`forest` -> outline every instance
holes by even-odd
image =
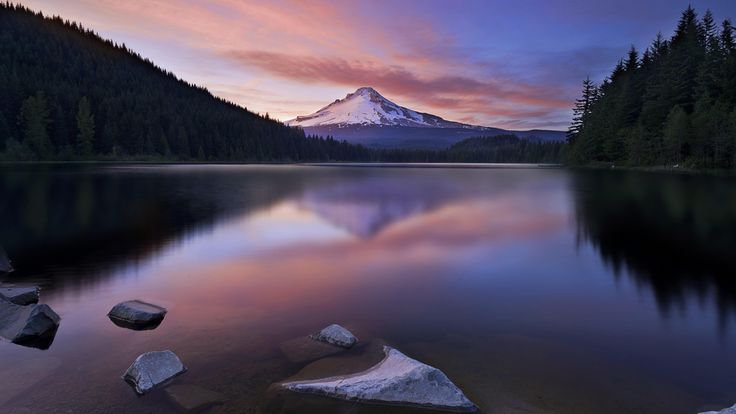
[[[706,11],[701,19],[692,7],[688,7],[682,14],[673,35],[668,39],[659,34],[641,54],[633,45],[626,57],[620,60],[611,74],[599,85],[587,79],[583,82],[582,95],[575,103],[573,121],[568,132],[567,163],[579,165],[665,166],[669,168],[732,169],[736,167],[736,50],[732,22],[727,19],[718,25],[710,11]]]
[[[327,138],[306,137],[303,132],[214,96],[205,89],[179,79],[122,45],[104,39],[75,23],[33,12],[20,5],[0,2],[0,97],[0,152],[4,160],[96,160],[245,161],[344,160],[366,157],[366,149]]]
[[[468,139],[446,150],[372,149],[327,137],[306,136],[303,130],[289,127],[267,116],[261,116],[211,94],[205,89],[183,81],[122,45],[100,38],[96,33],[58,17],[45,17],[20,5],[0,2],[0,107],[0,160],[11,161],[139,161],[196,162],[398,161],[513,162],[560,162],[561,145],[522,140],[512,136],[502,137],[496,142],[490,137]]]

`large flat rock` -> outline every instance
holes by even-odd
[[[142,395],[147,393],[158,387],[169,383],[173,378],[186,372],[186,368],[176,354],[169,350],[159,351],[148,352],[141,355],[134,361],[122,377],[125,381],[132,385],[137,393]]]
[[[193,412],[200,411],[213,406],[222,404],[228,400],[223,394],[194,385],[173,385],[166,388],[166,393],[172,402],[181,408],[184,412]]]
[[[50,346],[60,322],[60,317],[49,306],[44,304],[23,306],[17,305],[0,296],[0,336],[14,343],[24,345],[45,349]]]
[[[326,327],[320,331],[310,335],[310,338],[319,341],[325,342],[345,348],[350,348],[359,340],[347,329],[337,324],[333,324]]]
[[[386,346],[383,349],[385,355],[384,359],[374,366],[364,371],[353,374],[313,380],[287,382],[280,384],[283,388],[296,392],[316,394],[344,400],[370,403],[400,405],[455,411],[474,412],[479,409],[448,378],[444,373],[437,369],[410,358],[393,348]]]
[[[36,303],[39,301],[39,288],[36,286],[12,286],[0,285],[0,296],[17,305],[26,305]]]
[[[736,405],[733,406],[719,411],[711,411],[699,413],[700,414],[736,414]]]
[[[116,325],[127,328],[139,330],[152,329],[158,326],[164,318],[167,312],[165,308],[152,304],[138,300],[132,300],[123,302],[117,304],[109,311],[108,316]]]

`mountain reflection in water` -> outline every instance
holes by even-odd
[[[45,352],[0,342],[0,360],[15,362],[0,366],[0,377],[23,379],[0,385],[0,406],[20,412],[76,411],[97,412],[104,406],[115,412],[175,412],[160,394],[134,399],[119,376],[140,352],[173,348],[190,369],[176,383],[199,385],[226,394],[230,400],[216,412],[268,412],[267,386],[301,370],[278,350],[280,344],[333,322],[347,325],[363,340],[380,340],[441,369],[487,412],[687,414],[736,402],[732,381],[735,289],[732,276],[736,267],[736,187],[729,178],[553,169],[444,169],[265,166],[0,165],[0,241],[17,269],[0,281],[40,283],[42,302],[51,305],[63,318],[53,344]],[[104,316],[114,303],[139,298],[170,309],[162,325],[147,331],[132,331],[115,326]],[[287,406],[334,412],[321,398],[297,400]],[[351,405],[340,410],[372,411]],[[32,388],[35,398],[22,397]]]

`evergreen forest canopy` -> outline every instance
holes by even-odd
[[[331,138],[305,136],[304,131],[256,114],[210,94],[206,89],[190,84],[159,68],[126,47],[104,39],[77,24],[57,17],[47,18],[20,5],[0,2],[0,97],[0,160],[115,160],[277,162],[300,161],[491,162],[560,162],[561,144],[522,140],[514,137],[470,139],[443,151],[371,149]]]
[[[575,102],[573,122],[568,132],[568,161],[573,164],[606,164],[648,166],[684,166],[696,168],[736,168],[736,50],[732,22],[727,19],[719,25],[715,22],[711,11],[706,11],[701,19],[692,7],[688,7],[682,14],[673,36],[666,40],[660,33],[641,55],[632,45],[627,57],[618,63],[610,76],[597,86],[589,79],[584,80],[582,97]]]
[[[286,127],[280,122],[260,116],[212,95],[205,89],[186,83],[121,45],[102,39],[93,32],[58,17],[47,18],[20,5],[0,2],[0,151],[7,160],[141,159],[146,158],[165,160],[238,160],[242,161],[348,159],[366,150],[330,139],[307,138],[301,130]]]

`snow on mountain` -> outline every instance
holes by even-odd
[[[343,99],[339,99],[312,114],[295,118],[285,122],[290,126],[313,127],[330,125],[343,126],[353,125],[372,126],[397,126],[441,128],[473,128],[473,126],[444,120],[440,117],[429,114],[419,112],[397,105],[384,97],[374,89],[370,87],[362,87],[349,94]]]
[[[472,125],[449,121],[437,116],[412,110],[398,105],[384,97],[374,89],[369,87],[361,87],[343,99],[339,99],[312,114],[295,118],[284,123],[290,126],[302,127],[307,135],[327,136],[357,144],[378,148],[443,149],[464,139],[476,136],[491,136],[507,134],[514,134],[520,138],[547,141],[561,141],[565,139],[565,133],[561,131],[538,130],[522,131],[513,131],[490,127]]]

